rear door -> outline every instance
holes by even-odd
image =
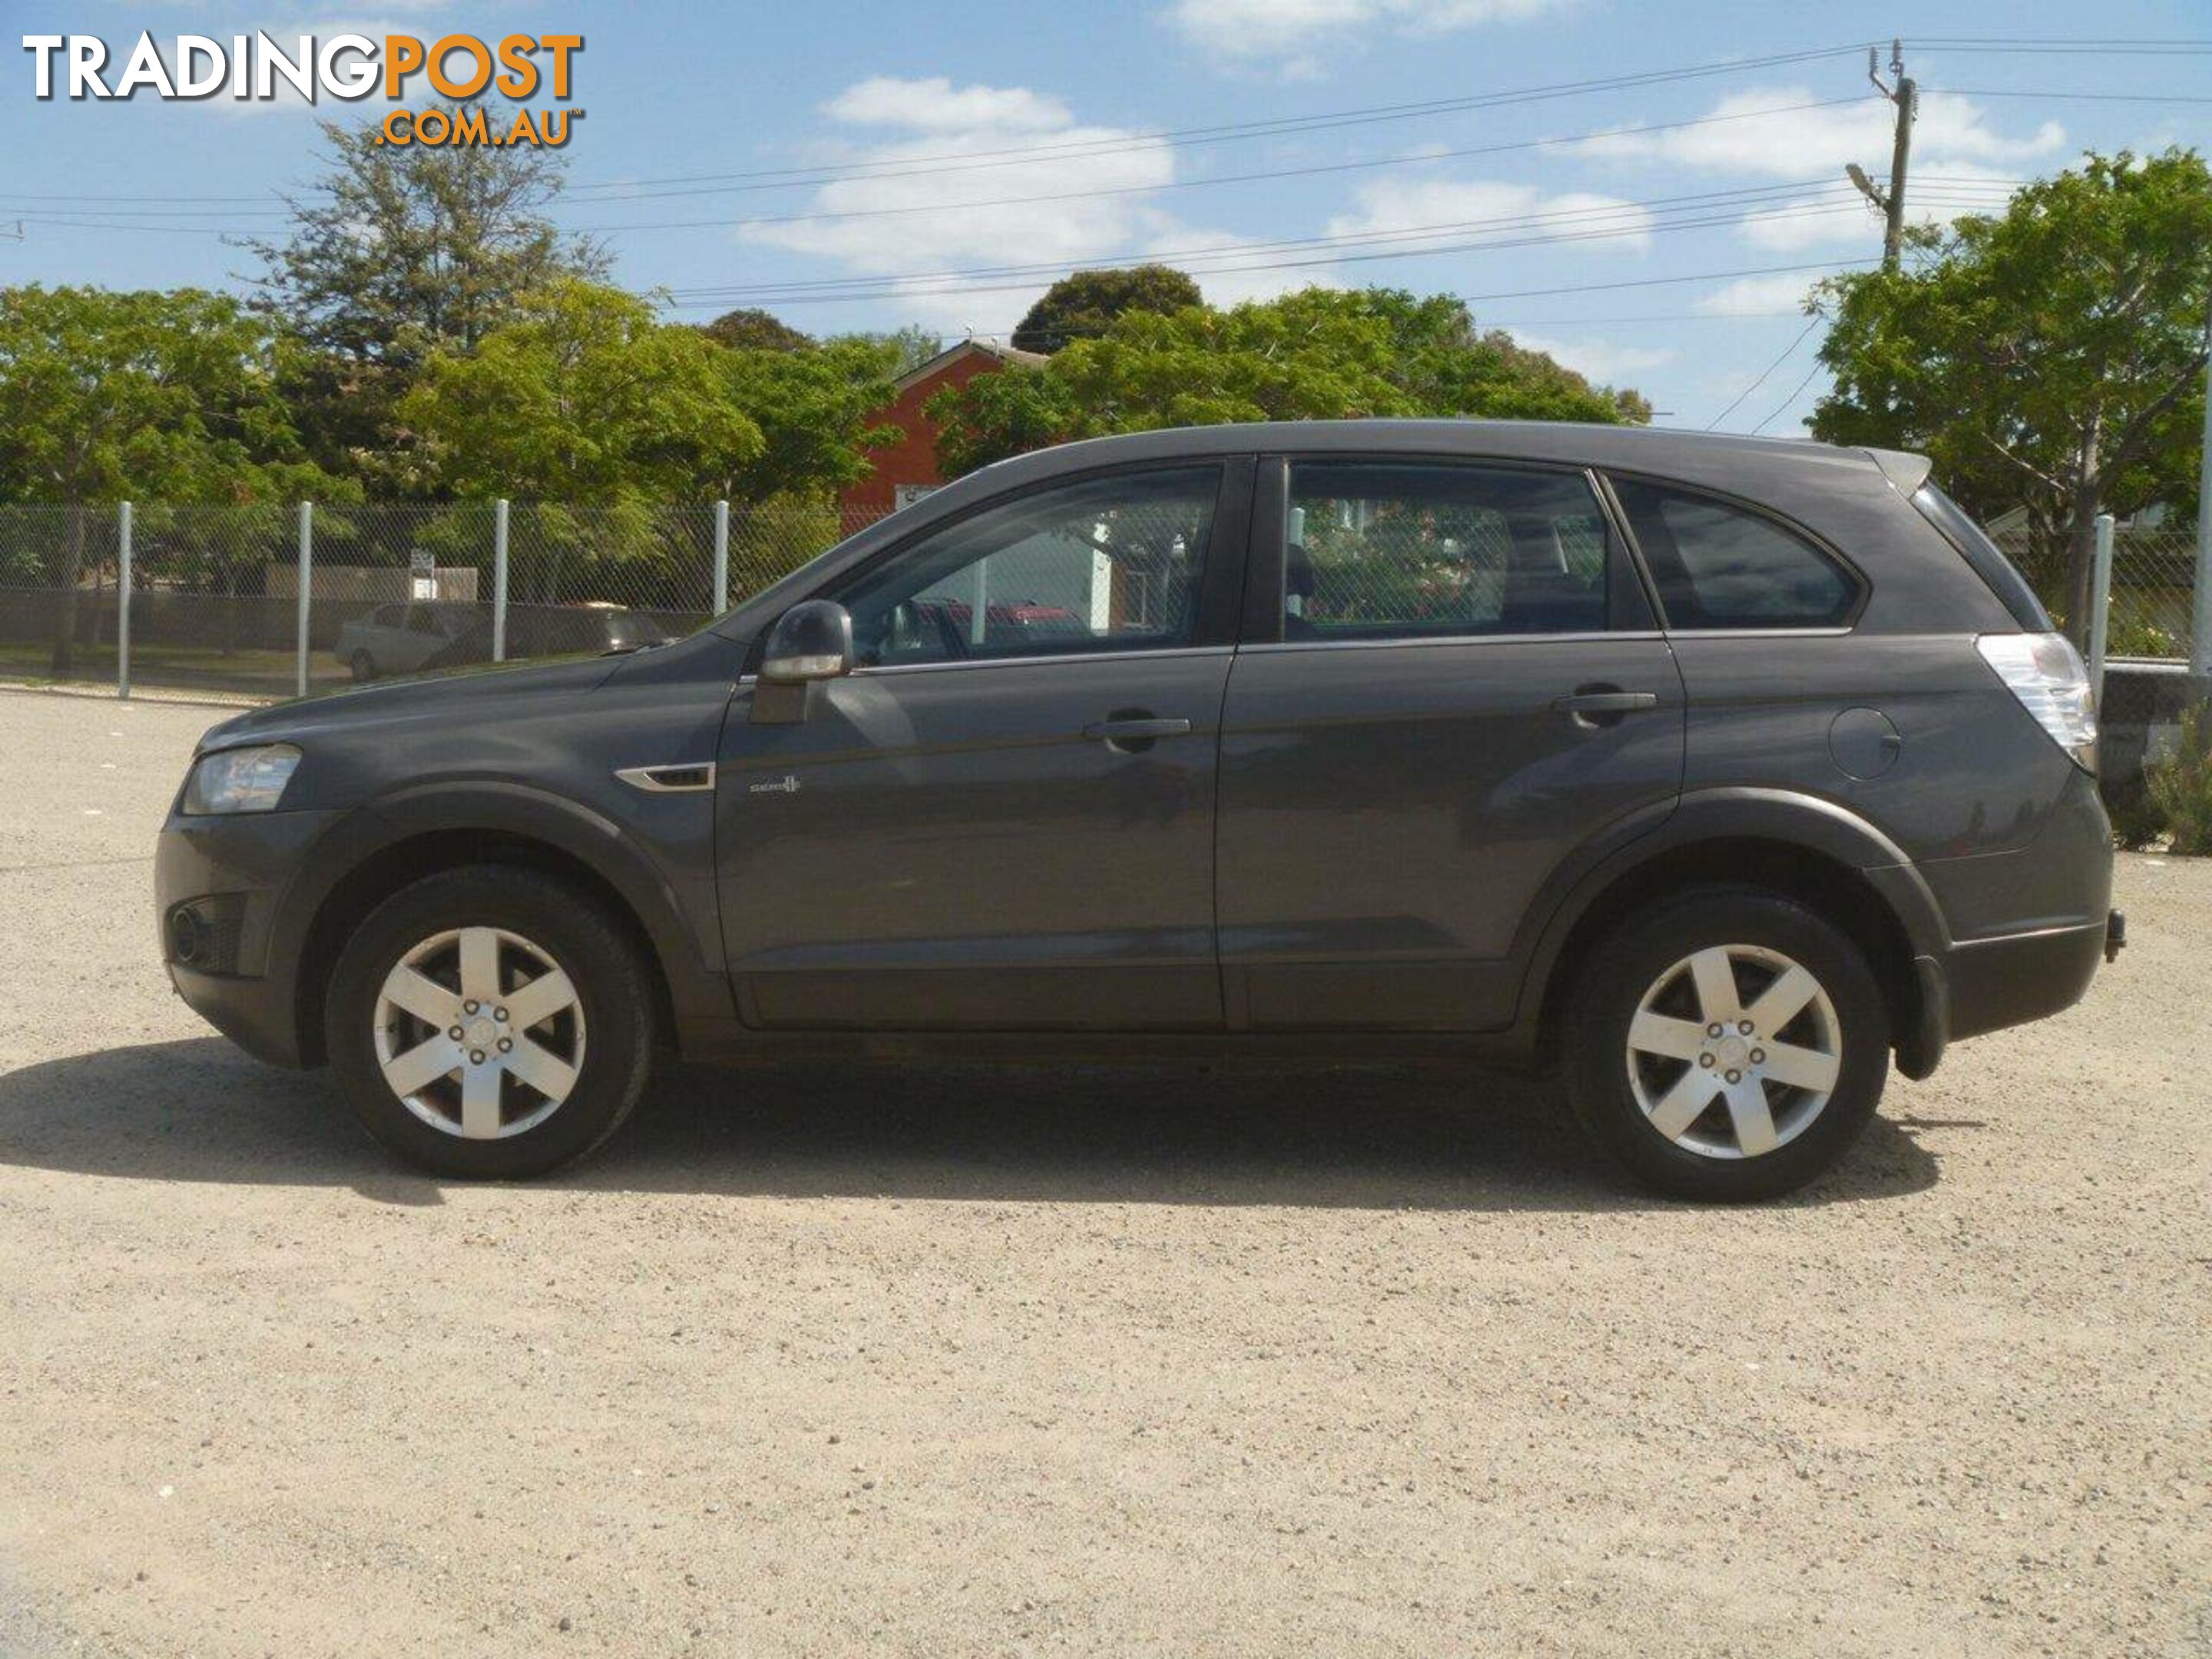
[[[1212,925],[1218,721],[1234,641],[1253,463],[1241,459],[1130,469],[1045,485],[927,531],[826,593],[850,609],[860,668],[812,688],[805,720],[787,725],[751,720],[752,688],[742,690],[725,729],[717,830],[725,937],[745,1018],[762,1026],[864,1026],[878,1029],[1219,1030],[1224,1019]]]
[[[1508,960],[1517,928],[1563,858],[1595,837],[1660,820],[1680,793],[1686,744],[1683,685],[1642,583],[1589,476],[1580,470],[1407,456],[1266,460],[1259,484],[1243,636],[1224,700],[1220,764],[1218,925],[1231,1026],[1256,1030],[1490,1030],[1510,1020],[1519,979]]]

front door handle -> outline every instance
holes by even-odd
[[[1085,738],[1103,741],[1109,747],[1126,752],[1141,752],[1159,738],[1188,735],[1193,731],[1192,721],[1186,718],[1157,718],[1147,715],[1119,715],[1085,726],[1083,735]]]
[[[1552,707],[1585,729],[1613,726],[1630,713],[1656,708],[1660,702],[1656,693],[1625,690],[1617,687],[1593,685],[1578,688],[1575,693],[1554,699]]]

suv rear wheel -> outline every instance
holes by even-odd
[[[1850,939],[1800,902],[1759,890],[1715,886],[1693,890],[1628,916],[1591,953],[1568,1018],[1564,1072],[1570,1100],[1587,1130],[1646,1185],[1682,1197],[1723,1201],[1767,1198],[1805,1185],[1853,1144],[1876,1109],[1887,1078],[1890,1033],[1884,1001],[1870,965]]]
[[[635,1107],[647,1079],[653,1030],[652,993],[636,950],[622,929],[582,892],[532,871],[482,865],[432,875],[394,894],[368,917],[341,953],[327,1000],[325,1036],[334,1070],[357,1115],[380,1142],[438,1175],[469,1178],[518,1178],[540,1175],[591,1152],[616,1131]]]

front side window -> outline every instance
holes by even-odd
[[[1582,476],[1498,466],[1412,461],[1324,461],[1292,465],[1284,562],[1283,636],[1285,641],[1437,637],[1599,631],[1607,628],[1615,584],[1627,574],[1596,499]]]
[[[866,666],[1164,647],[1188,644],[1194,635],[1200,577],[1211,534],[1222,469],[1208,465],[1111,475],[1039,490],[969,516],[902,550],[840,595],[853,617],[857,659]]]
[[[1858,581],[1825,552],[1771,520],[1713,499],[1637,480],[1616,479],[1613,486],[1656,589],[1668,626],[1676,629],[1831,627],[1846,623],[1857,606]]]

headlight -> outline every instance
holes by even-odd
[[[270,811],[275,810],[301,758],[301,750],[290,744],[279,744],[223,750],[202,757],[193,766],[184,793],[182,810],[185,814],[204,815]]]

